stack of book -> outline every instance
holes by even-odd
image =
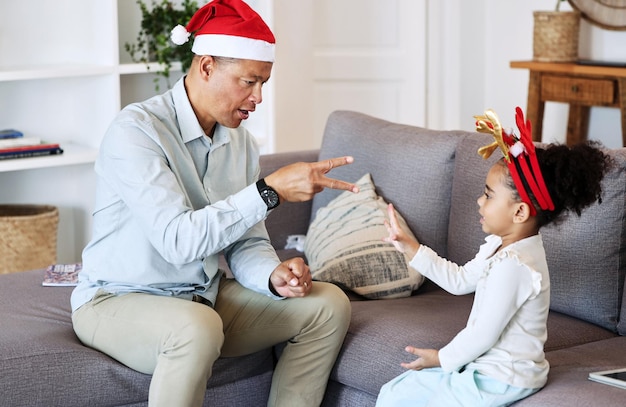
[[[63,153],[63,151],[58,143],[47,143],[36,137],[24,137],[23,133],[16,130],[10,129],[8,130],[0,130],[0,160],[8,159],[54,155]]]

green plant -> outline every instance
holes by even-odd
[[[560,6],[562,1],[563,2],[567,0],[557,0],[556,4],[555,11],[560,11]]]
[[[182,45],[174,45],[170,39],[170,32],[176,25],[180,24],[184,26],[198,9],[197,0],[183,0],[178,8],[175,1],[170,0],[152,1],[151,8],[142,0],[137,0],[142,15],[141,28],[137,36],[136,44],[125,43],[125,49],[130,55],[134,62],[146,63],[150,71],[149,62],[156,62],[160,65],[156,72],[157,76],[154,80],[156,92],[160,89],[160,76],[166,80],[168,88],[172,86],[169,81],[172,62],[181,61],[183,73],[189,68],[193,55],[191,51],[192,40]]]

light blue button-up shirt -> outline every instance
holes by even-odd
[[[170,91],[141,103],[129,105],[120,112],[105,134],[95,166],[97,178],[95,207],[93,215],[93,236],[83,252],[83,269],[71,297],[72,311],[91,300],[98,290],[119,294],[141,292],[190,298],[192,294],[198,294],[215,303],[221,273],[218,269],[218,255],[223,252],[235,277],[243,286],[273,297],[269,289],[269,276],[280,262],[270,243],[263,221],[267,215],[267,209],[254,184],[259,175],[259,149],[252,135],[245,128],[230,129],[217,125],[213,139],[206,137],[193,111],[181,78]]]

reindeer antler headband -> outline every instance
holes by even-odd
[[[478,153],[485,159],[489,158],[495,149],[499,147],[503,154],[508,168],[522,201],[530,206],[531,215],[536,215],[536,209],[532,203],[522,180],[522,175],[542,210],[554,210],[554,204],[549,194],[538,163],[534,145],[531,136],[531,121],[525,120],[521,108],[516,107],[516,123],[520,133],[519,138],[513,134],[508,134],[503,130],[498,117],[494,111],[488,109],[483,116],[475,116],[476,122],[476,131],[483,133],[492,134],[495,140],[492,144],[479,148]]]

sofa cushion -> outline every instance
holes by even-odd
[[[623,288],[622,303],[620,314],[620,319],[618,323],[618,333],[621,335],[626,335],[626,279],[625,279]]]
[[[624,406],[624,390],[619,388],[587,380],[590,372],[621,368],[626,367],[626,337],[615,337],[607,340],[590,342],[585,344],[547,353],[547,357],[550,363],[550,371],[546,387],[535,394],[515,404],[515,406],[532,407],[557,406]]]
[[[333,283],[370,299],[382,299],[407,297],[423,283],[424,277],[408,265],[411,259],[397,251],[391,244],[381,241],[387,233],[384,221],[387,216],[387,204],[382,197],[377,195],[369,172],[356,182],[361,191],[357,194],[346,191],[319,210],[309,229],[304,246],[304,251],[309,263],[313,279]],[[400,216],[399,223],[406,225],[404,219]]]
[[[603,180],[602,204],[596,203],[585,210],[580,218],[573,213],[561,225],[549,225],[542,230],[551,278],[551,309],[571,315],[597,324],[615,332],[617,328],[626,271],[626,228],[625,206],[626,186],[626,150],[611,150],[616,166]]]
[[[626,149],[610,150],[617,166],[603,179],[603,202],[594,204],[583,212],[580,218],[571,213],[564,222],[558,225],[549,225],[541,229],[550,273],[551,287],[551,309],[594,323],[616,333],[624,287],[624,275],[626,271],[626,219],[625,214],[626,174]],[[484,189],[485,177],[489,168],[501,155],[495,154],[488,160],[483,160],[477,153],[477,148],[492,142],[491,136],[476,133],[464,138],[460,144],[457,152],[452,191],[448,246],[450,260],[463,264],[474,256],[484,238],[475,202]],[[626,324],[621,324],[622,333],[626,332]]]
[[[339,156],[352,155],[355,159],[355,163],[335,168],[328,175],[332,177],[354,182],[366,173],[371,173],[379,194],[392,202],[398,211],[403,215],[414,234],[425,244],[445,255],[448,227],[448,217],[450,206],[450,194],[456,146],[459,140],[456,132],[436,131],[393,123],[356,112],[336,111],[329,116],[320,152],[320,160]],[[326,205],[341,192],[327,189],[313,197],[312,218],[318,209]]]
[[[475,256],[486,235],[482,228],[478,211],[477,199],[484,193],[486,176],[491,166],[500,158],[497,150],[488,160],[484,159],[477,154],[477,149],[494,141],[492,136],[478,133],[469,133],[460,142],[457,152],[455,162],[453,183],[451,193],[450,220],[448,234],[448,259],[459,264],[464,264]]]

